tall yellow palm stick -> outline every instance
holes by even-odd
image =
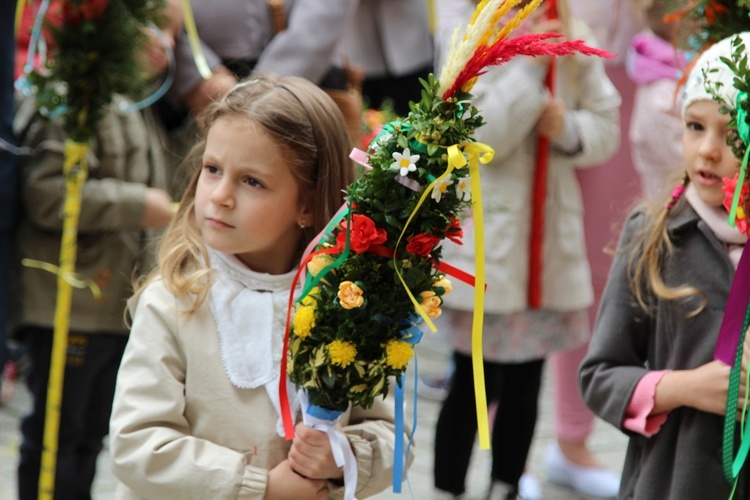
[[[65,199],[63,209],[63,228],[60,253],[59,270],[57,278],[57,293],[54,323],[53,343],[48,384],[39,487],[39,500],[52,500],[54,495],[55,477],[57,458],[60,417],[67,349],[72,296],[72,286],[68,279],[75,271],[78,225],[81,206],[81,190],[87,176],[87,165],[86,158],[90,144],[75,142],[70,140],[66,142],[64,155]]]

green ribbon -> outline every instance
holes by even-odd
[[[745,395],[742,413],[742,423],[740,424],[741,442],[736,456],[734,452],[735,433],[737,425],[737,414],[739,403],[739,391],[744,342],[747,330],[750,325],[750,304],[746,310],[744,320],[737,347],[734,363],[730,372],[724,424],[722,456],[723,470],[725,477],[733,486],[729,499],[733,498],[738,482],[738,477],[750,451],[750,422],[747,418],[748,402],[748,394]],[[749,95],[745,92],[739,92],[736,101],[736,118],[738,134],[746,147],[750,141],[750,125],[747,120],[748,116],[747,111],[743,106],[747,101]],[[750,148],[746,148],[736,185],[728,221],[730,226],[735,227],[736,213],[747,169],[748,159],[750,155]],[[750,387],[750,371],[746,376],[746,387]]]
[[[384,124],[382,130],[370,144],[376,144],[382,135],[389,133],[396,134],[400,131],[396,130],[396,125],[400,127],[401,132],[407,132],[412,128],[411,124],[399,121],[395,121]],[[415,138],[409,140],[410,150],[416,151],[422,154],[427,154],[427,145],[419,141]]]
[[[745,178],[747,169],[748,161],[750,157],[750,147],[747,147],[750,141],[750,125],[747,121],[748,116],[747,111],[743,106],[747,101],[749,95],[745,92],[739,92],[735,104],[737,128],[738,133],[742,141],[746,145],[746,150],[741,165],[738,178],[733,195],[732,203],[728,219],[728,223],[731,227],[735,227],[736,215]]]
[[[748,140],[750,137],[750,125],[747,120],[747,111],[743,105],[748,100],[748,94],[744,91],[739,93],[736,99],[736,112],[737,130],[744,144],[748,145]]]
[[[348,225],[347,223],[345,246],[342,252],[336,260],[322,269],[316,276],[313,276],[306,270],[308,278],[303,289],[297,302],[301,302],[320,281],[331,271],[341,266],[348,257],[350,253],[351,210],[348,205],[347,208],[341,212],[330,221],[324,232],[325,235],[332,234],[335,228],[344,217],[347,217]]]
[[[746,421],[744,427],[741,426],[741,443],[736,457],[734,453],[735,430],[737,425],[736,418],[739,399],[739,386],[743,353],[743,346],[746,332],[750,324],[750,305],[746,311],[745,317],[739,339],[734,364],[730,373],[724,424],[722,458],[724,475],[728,482],[733,483],[732,493],[729,499],[733,497],[739,473],[745,463],[750,447],[750,421]],[[743,411],[743,418],[746,417],[748,395],[746,393]],[[749,382],[746,376],[746,384]]]

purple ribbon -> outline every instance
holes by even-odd
[[[713,358],[720,360],[729,366],[733,366],[740,336],[744,321],[747,308],[750,301],[750,253],[743,250],[732,284],[720,330]]]

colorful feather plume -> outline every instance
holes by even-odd
[[[543,0],[533,0],[519,10],[503,27],[499,27],[500,21],[523,0],[483,0],[478,6],[460,41],[462,31],[460,27],[454,32],[447,61],[439,78],[440,85],[439,94],[444,101],[460,90],[468,92],[478,77],[485,73],[489,67],[501,65],[517,55],[532,56],[564,56],[578,53],[608,58],[612,57],[608,52],[588,46],[579,40],[550,43],[552,39],[560,38],[564,35],[555,33],[525,34],[509,39],[509,35],[541,4]]]

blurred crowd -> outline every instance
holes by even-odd
[[[545,1],[537,16],[526,21],[522,30],[560,33],[610,51],[611,59],[573,57],[558,62],[518,60],[489,74],[476,88],[477,106],[487,122],[478,138],[496,148],[496,158],[484,180],[491,187],[488,224],[497,224],[496,251],[514,253],[528,244],[530,198],[515,195],[529,192],[534,150],[541,136],[552,142],[549,216],[561,233],[549,232],[550,256],[570,251],[572,260],[547,262],[560,273],[544,282],[548,290],[562,289],[546,298],[542,312],[513,305],[513,296],[525,294],[513,271],[518,264],[488,260],[488,273],[504,284],[489,286],[485,338],[496,343],[484,349],[492,412],[494,448],[505,452],[494,457],[492,479],[510,488],[491,498],[540,498],[540,487],[525,463],[534,429],[541,373],[546,361],[554,371],[557,440],[548,451],[548,478],[587,496],[614,497],[619,489],[619,474],[602,468],[585,443],[595,419],[580,399],[577,377],[612,261],[612,250],[628,210],[640,199],[662,197],[680,166],[682,126],[677,86],[686,58],[671,45],[672,27],[663,22],[667,0],[557,0],[557,16],[547,18]],[[78,426],[89,427],[85,458],[65,475],[82,475],[83,491],[90,487],[114,395],[115,375],[129,333],[122,314],[131,291],[130,278],[153,267],[153,243],[169,222],[191,176],[182,162],[196,141],[199,114],[248,75],[269,73],[304,77],[331,95],[348,121],[352,145],[363,148],[388,118],[409,113],[409,102],[421,99],[421,80],[442,69],[455,28],[468,22],[475,0],[192,0],[198,40],[189,39],[180,0],[168,0],[163,14],[151,26],[141,55],[153,90],[169,79],[169,90],[151,105],[128,115],[113,111],[104,121],[97,137],[96,158],[83,198],[77,271],[95,282],[107,298],[98,301],[84,290],[76,290],[73,308],[68,362],[77,372],[68,376],[91,392],[76,395],[75,403],[98,416],[70,414]],[[41,120],[31,91],[21,83],[30,71],[42,68],[54,44],[45,26],[37,37],[33,29],[40,7],[49,3],[47,22],[55,24],[60,2],[24,1],[20,31],[13,36],[13,2],[2,2],[0,14],[0,326],[0,405],[9,402],[16,383],[28,383],[35,403],[22,424],[19,498],[36,498],[40,443],[54,315],[56,277],[19,263],[22,258],[56,263],[59,249],[63,184],[60,144],[65,134]],[[438,325],[454,352],[452,366],[444,373],[426,374],[421,392],[445,400],[436,435],[435,490],[452,496],[461,494],[474,436],[452,432],[476,416],[461,414],[472,402],[470,354],[459,335],[471,330],[466,307],[459,303],[446,303],[451,311]],[[558,64],[556,87],[544,87],[549,64]],[[525,383],[512,392],[504,382]],[[203,57],[211,74],[200,74]],[[507,286],[508,297],[491,295]],[[454,249],[456,260],[467,256]]]

